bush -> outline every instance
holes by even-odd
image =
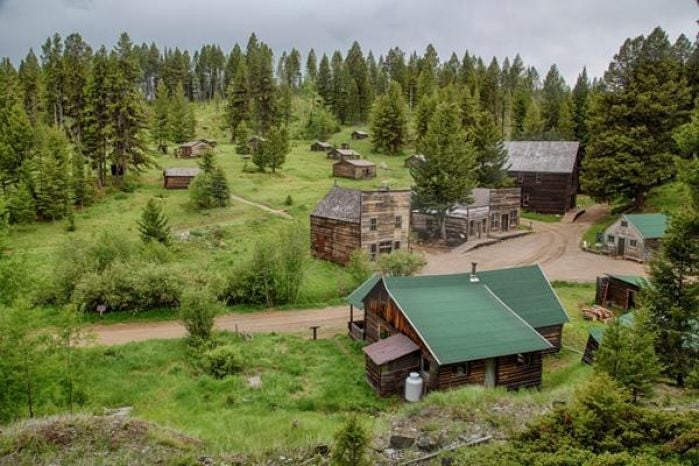
[[[193,343],[198,343],[209,340],[213,329],[215,313],[215,304],[208,290],[196,290],[192,289],[184,293],[180,307],[180,318],[189,335],[190,339]]]
[[[347,270],[353,280],[355,287],[360,285],[370,277],[374,271],[373,265],[366,252],[360,249],[356,249],[350,256],[350,260],[347,266]]]
[[[304,130],[304,136],[308,139],[316,139],[325,140],[331,135],[340,131],[340,127],[334,116],[325,107],[321,107],[311,112],[309,119]]]
[[[360,421],[356,415],[352,415],[344,424],[335,437],[335,443],[332,454],[332,464],[338,466],[362,466],[371,464],[367,456],[367,452],[369,443],[369,434],[366,428]]]
[[[407,251],[399,251],[389,254],[379,255],[378,266],[381,272],[387,275],[396,276],[411,276],[417,273],[426,265],[426,261],[423,255],[419,254],[415,254]]]
[[[244,368],[244,359],[242,353],[238,347],[232,344],[228,344],[214,348],[205,352],[203,356],[203,366],[206,373],[216,378],[221,379],[227,376],[239,373]]]

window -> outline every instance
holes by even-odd
[[[464,364],[460,364],[460,365],[453,366],[452,371],[452,375],[455,376],[469,376],[470,374],[470,366],[469,362]]]
[[[541,183],[542,181],[543,176],[542,173],[537,172],[535,175],[535,182],[537,183]]]
[[[378,324],[378,327],[379,339],[384,339],[389,337],[390,335],[389,331],[387,328],[380,324]]]
[[[430,361],[426,357],[422,357],[421,360],[421,367],[423,372],[429,372],[430,370]]]
[[[521,184],[524,182],[524,175],[523,173],[519,173],[517,177],[517,182]]]
[[[392,249],[396,250],[400,250],[400,245],[401,245],[400,241],[395,241],[394,244],[394,248]]]
[[[637,240],[630,240],[629,242],[629,246],[632,247],[637,247]]]
[[[379,243],[379,254],[383,254],[390,253],[392,250],[392,242],[390,241],[383,241]]]
[[[491,216],[491,229],[496,230],[499,228],[499,214],[497,213],[492,213]]]
[[[621,227],[628,227],[628,222],[624,220],[622,220],[621,223]]]
[[[371,244],[370,247],[370,257],[372,261],[376,259],[377,249],[377,245],[375,244]]]
[[[608,235],[607,238],[607,242],[610,243],[614,243],[615,241],[615,237],[612,235]]]
[[[377,219],[375,218],[371,218],[370,221],[370,231],[376,231],[377,229]]]
[[[515,208],[515,210],[511,210],[510,215],[510,224],[513,225],[517,225],[518,223],[518,212]]]
[[[532,354],[530,353],[523,354],[521,353],[517,355],[517,365],[519,366],[523,366],[527,367],[531,366],[532,362]]]
[[[402,228],[402,217],[400,216],[396,216],[395,219],[395,228],[398,229]]]
[[[527,206],[529,205],[529,201],[530,197],[528,193],[524,193],[522,199],[522,205],[526,207]]]

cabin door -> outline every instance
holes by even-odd
[[[623,256],[625,252],[625,238],[621,237],[619,237],[618,240],[617,251],[617,253],[619,256]]]
[[[635,303],[636,292],[633,290],[627,290],[627,304],[626,308],[627,310],[633,308],[634,310],[636,306]]]
[[[507,214],[503,214],[501,217],[501,231],[505,232],[508,231],[509,227],[509,215]]]
[[[485,378],[484,383],[485,387],[490,388],[494,387],[496,383],[496,360],[491,358],[485,361]]]

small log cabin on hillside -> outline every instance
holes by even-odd
[[[595,303],[606,307],[613,306],[626,310],[632,309],[636,307],[638,292],[647,285],[646,279],[640,276],[632,275],[621,275],[607,274],[597,278],[596,294]]]
[[[557,351],[561,345],[562,326],[569,318],[539,265],[482,272],[476,272],[474,263],[473,273],[467,274],[404,277],[372,277],[347,298],[351,306],[350,335],[355,338],[362,338],[371,344],[365,347],[367,379],[380,395],[399,393],[409,372],[419,372],[424,380],[426,390],[446,389],[467,384],[477,384],[489,386],[504,386],[510,389],[540,386],[542,373],[542,357],[545,353]],[[364,308],[364,321],[353,321],[354,306]]]
[[[660,246],[660,241],[665,232],[667,225],[667,217],[663,214],[656,213],[652,214],[629,214],[623,215],[618,220],[605,230],[603,238],[599,238],[603,246],[603,250],[613,255],[644,262],[650,259]]]
[[[378,254],[383,254],[409,247],[410,217],[410,205],[411,195],[410,191],[397,191],[389,190],[367,191],[352,190],[335,186],[318,204],[310,217],[311,227],[311,243],[313,256],[343,265],[347,264],[353,251],[361,248],[374,260]]]
[[[327,152],[333,149],[332,145],[328,142],[316,141],[311,144],[310,149],[312,151],[322,151]]]
[[[351,133],[351,138],[357,140],[365,139],[369,137],[369,134],[364,131],[356,130]]]
[[[361,155],[357,152],[351,149],[347,148],[333,148],[327,153],[327,157],[331,159],[337,160],[350,159],[360,159]]]
[[[468,204],[459,206],[447,215],[446,221],[447,239],[449,244],[456,245],[472,239],[488,237],[492,233],[502,233],[517,229],[519,225],[521,192],[520,188],[489,189],[485,188],[475,188],[471,194],[472,202]],[[411,213],[411,222],[413,230],[423,239],[430,239],[438,236],[437,219],[433,213],[415,210]]]
[[[199,168],[167,168],[163,170],[163,187],[166,189],[187,189],[194,179],[200,172]]]
[[[179,146],[175,153],[176,157],[197,157],[209,151],[213,151],[213,146],[205,140],[192,140],[194,141],[185,142]]]
[[[341,159],[341,160],[333,164],[332,170],[333,174],[333,177],[342,177],[356,179],[367,179],[376,177],[376,164],[367,160],[355,159]]]
[[[580,151],[580,144],[576,141],[513,141],[505,143],[505,147],[508,152],[508,175],[515,180],[522,190],[522,198],[521,205],[526,210],[547,214],[562,214],[576,207],[576,197],[579,187]]]

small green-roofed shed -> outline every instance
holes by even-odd
[[[442,365],[514,354],[548,350],[552,345],[494,294],[485,283],[469,283],[468,274],[408,277],[383,277],[383,283],[387,290],[437,361]]]
[[[653,239],[660,238],[664,235],[667,225],[667,218],[664,214],[658,213],[652,213],[650,214],[627,214],[623,217],[632,225],[633,225],[644,239]]]
[[[627,275],[607,274],[608,276],[618,280],[636,287],[640,289],[645,287],[649,284],[645,277],[634,275]]]

